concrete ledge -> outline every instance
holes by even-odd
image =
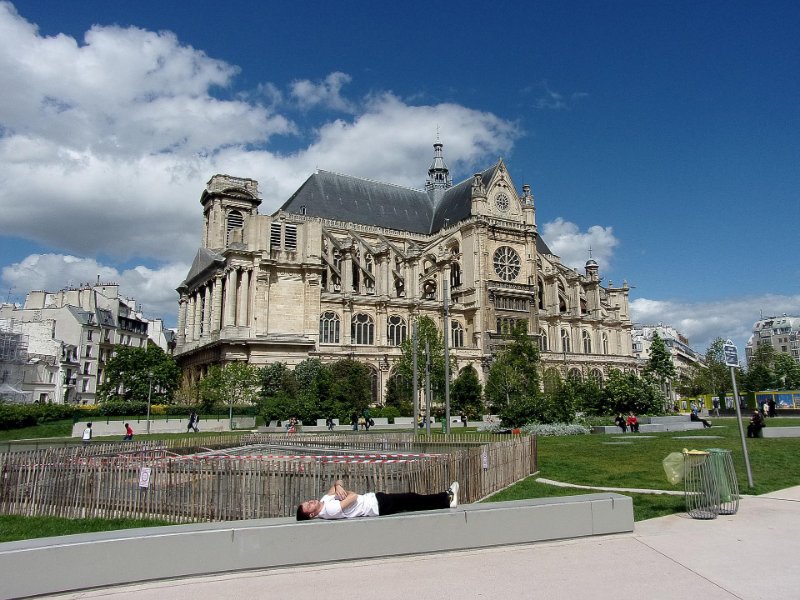
[[[768,426],[761,429],[762,438],[775,438],[796,437],[800,437],[800,427],[796,426],[790,426],[776,427]]]
[[[340,521],[314,521],[299,523],[290,518],[199,524],[107,532],[30,540],[0,544],[0,572],[6,573],[0,595],[4,599],[150,580],[326,562],[448,551],[628,532],[633,530],[632,498],[614,493],[584,495],[509,502],[465,505],[455,509]]]

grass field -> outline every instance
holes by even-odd
[[[661,462],[669,453],[689,449],[723,448],[731,450],[742,494],[759,494],[800,485],[800,438],[747,439],[754,483],[752,490],[748,486],[739,430],[734,418],[713,419],[715,428],[673,433],[645,434],[613,434],[539,438],[539,473],[520,482],[493,496],[489,501],[497,501],[581,494],[588,490],[557,487],[536,482],[537,477],[568,483],[589,486],[666,490],[682,490],[682,484],[672,485],[667,482]],[[165,524],[157,521],[92,519],[82,520],[35,517],[0,516],[0,542],[30,538]],[[625,493],[633,498],[635,520],[642,520],[684,511],[684,499],[678,496]],[[2,440],[62,436],[68,439],[71,421],[67,421],[0,433]],[[768,426],[800,426],[800,418],[779,417],[768,422]],[[162,434],[147,439],[185,438],[185,434]]]
[[[575,484],[590,486],[666,490],[682,490],[682,484],[672,485],[667,481],[661,462],[669,453],[689,449],[721,448],[731,450],[741,492],[745,494],[761,494],[800,484],[800,438],[747,439],[754,484],[752,490],[748,485],[739,429],[734,418],[712,419],[715,426],[711,429],[682,432],[650,434],[614,434],[539,438],[539,474],[516,484],[491,498],[495,501],[587,493],[583,490],[555,487],[535,482],[537,477]],[[683,510],[683,499],[679,497],[638,494],[625,494],[633,497],[636,519],[641,520]],[[800,426],[799,418],[778,418],[768,423],[783,426]]]

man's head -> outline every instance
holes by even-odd
[[[311,499],[313,500],[308,500],[298,505],[296,516],[297,521],[309,520],[315,518],[322,511],[322,501]]]

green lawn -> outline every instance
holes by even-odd
[[[173,524],[165,521],[138,519],[102,519],[98,518],[80,519],[72,519],[52,517],[29,517],[13,515],[0,515],[0,542],[5,542],[43,537],[59,536],[82,533],[153,526],[168,525]]]
[[[669,490],[682,490],[682,484],[672,485],[667,482],[661,462],[667,454],[684,449],[722,448],[731,450],[741,490],[743,494],[761,494],[800,484],[800,438],[766,439],[747,439],[755,487],[748,487],[739,431],[734,418],[713,419],[714,424],[723,427],[685,432],[650,434],[613,434],[539,438],[539,473],[516,484],[488,499],[497,501],[581,494],[589,491],[557,487],[535,482],[536,477],[589,486]],[[0,541],[167,524],[160,521],[92,519],[76,520],[45,517],[0,516]],[[633,500],[635,519],[642,520],[684,511],[684,498],[675,496],[629,493]],[[0,439],[14,439],[62,436],[68,439],[71,422],[66,421],[18,430],[0,432]],[[780,418],[768,421],[768,426],[800,426],[800,418]],[[192,438],[184,434],[158,434],[147,439]],[[116,441],[118,435],[106,439]],[[705,439],[715,435],[718,439]]]
[[[555,487],[535,482],[536,477],[576,484],[590,486],[669,490],[682,490],[682,484],[671,485],[666,479],[661,462],[669,453],[689,449],[723,448],[731,450],[741,492],[745,494],[761,494],[800,484],[800,438],[747,439],[754,484],[752,490],[748,486],[739,430],[734,418],[713,418],[713,424],[724,426],[705,430],[654,434],[614,434],[539,438],[539,472],[537,476],[529,478],[492,497],[491,501],[587,493],[582,490]],[[683,510],[683,498],[628,493],[633,499],[636,519],[640,520]],[[768,422],[768,426],[800,426],[800,418],[778,418]],[[704,439],[708,436],[718,436],[718,439]]]

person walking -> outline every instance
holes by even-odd
[[[199,432],[197,425],[199,418],[195,411],[192,411],[189,416],[188,420],[187,429],[187,433],[193,430],[195,433]]]
[[[92,422],[88,422],[82,434],[82,442],[85,447],[91,442],[92,436]]]
[[[126,430],[125,436],[123,438],[124,441],[131,441],[133,438],[134,433],[129,423],[125,423],[124,425]]]

